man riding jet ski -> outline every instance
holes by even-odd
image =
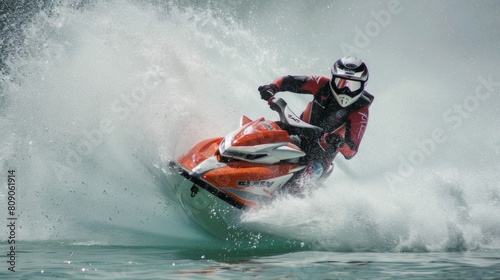
[[[179,202],[181,206],[192,219],[215,235],[224,238],[232,238],[240,235],[240,229],[245,227],[240,221],[241,214],[248,209],[258,209],[267,205],[281,194],[292,194],[301,196],[304,190],[302,182],[326,178],[333,169],[332,161],[339,151],[348,159],[352,158],[357,152],[368,122],[368,109],[374,98],[364,90],[368,77],[368,70],[362,61],[353,57],[345,57],[334,63],[332,70],[332,78],[309,76],[287,76],[279,78],[271,84],[259,87],[261,96],[279,116],[280,121],[268,120],[262,117],[253,120],[245,116],[241,117],[239,128],[225,135],[202,140],[174,160],[169,162],[165,185],[170,197]],[[286,100],[273,96],[280,91],[311,94],[315,97],[299,118],[287,106]]]
[[[364,89],[369,77],[368,70],[364,62],[356,57],[349,56],[337,60],[331,69],[332,78],[316,76],[295,76],[291,75],[280,77],[270,84],[261,86],[258,89],[262,98],[270,103],[277,92],[288,91],[303,94],[310,94],[314,96],[313,101],[309,103],[300,117],[305,122],[322,128],[324,133],[319,139],[310,135],[297,135],[299,139],[299,146],[308,154],[303,160],[307,165],[303,176],[308,177],[313,180],[327,177],[333,170],[333,160],[339,151],[346,159],[350,159],[357,153],[368,122],[369,107],[375,98]]]

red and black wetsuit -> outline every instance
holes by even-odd
[[[329,78],[317,76],[289,76],[277,78],[272,84],[276,85],[279,91],[287,91],[304,94],[312,94],[314,97],[313,101],[309,103],[301,116],[302,120],[324,129],[325,135],[335,133],[343,138],[344,142],[339,149],[332,147],[323,140],[320,145],[324,149],[323,156],[329,166],[337,152],[341,152],[347,160],[351,158],[357,153],[368,122],[369,112],[369,107],[373,101],[374,97],[366,91],[363,91],[361,97],[352,104],[346,107],[341,107],[333,96]]]

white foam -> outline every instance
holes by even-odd
[[[27,240],[72,239],[76,242],[157,244],[176,237],[199,238],[200,234],[189,220],[183,218],[181,211],[163,197],[160,188],[161,166],[201,139],[221,135],[233,130],[240,115],[274,117],[255,89],[280,75],[293,74],[329,75],[328,66],[341,54],[338,40],[352,40],[351,32],[331,34],[332,28],[316,28],[319,48],[310,42],[305,53],[299,53],[311,28],[258,29],[268,17],[261,14],[236,20],[220,18],[210,11],[171,8],[168,13],[148,4],[101,2],[78,10],[61,5],[54,14],[40,13],[25,30],[27,55],[12,55],[8,62],[13,71],[2,82],[8,104],[2,107],[0,146],[1,171],[15,167],[19,177],[20,238]],[[464,76],[452,76],[465,67],[459,58],[454,61],[446,60],[447,75],[425,72],[423,59],[407,57],[396,47],[390,53],[385,32],[392,32],[399,42],[408,36],[407,28],[411,24],[401,19],[380,32],[384,38],[372,38],[370,49],[362,50],[372,74],[368,89],[376,96],[365,138],[358,155],[351,161],[337,160],[337,168],[326,185],[304,199],[286,197],[263,210],[246,214],[242,220],[258,229],[296,238],[328,250],[420,251],[431,250],[458,250],[482,247],[498,248],[500,241],[499,167],[498,89],[474,107],[470,104],[481,77],[488,79],[489,72],[474,74],[467,83]],[[299,113],[308,98],[281,93]],[[436,130],[442,130],[441,141],[430,151],[426,144]],[[280,24],[300,11],[299,6],[274,20]],[[469,105],[466,117],[455,112],[457,106]],[[347,21],[335,22],[336,30],[348,30]],[[329,11],[317,12],[324,21],[330,18]],[[391,184],[387,173],[392,174],[396,184]],[[434,52],[418,53],[422,58]]]

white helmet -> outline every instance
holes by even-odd
[[[347,56],[336,61],[331,69],[332,79],[330,82],[330,87],[335,98],[342,107],[345,107],[355,102],[361,95],[364,89],[365,84],[368,80],[369,75],[368,70],[364,62],[360,59],[352,56]]]

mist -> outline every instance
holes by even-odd
[[[289,74],[329,76],[332,63],[344,55],[354,55],[364,59],[371,73],[366,90],[375,96],[366,133],[357,156],[349,161],[339,157],[335,160],[336,168],[328,181],[305,199],[285,197],[261,211],[246,213],[242,221],[287,237],[300,238],[324,250],[429,251],[498,248],[500,227],[500,112],[496,105],[500,100],[500,76],[496,62],[500,61],[499,2],[357,1],[221,1],[216,3],[138,2],[49,2],[43,7],[35,8],[20,22],[7,15],[1,19],[18,25],[18,29],[5,35],[2,56],[0,123],[0,172],[15,169],[18,174],[20,237],[25,240],[68,240],[92,244],[175,244],[179,239],[202,240],[210,238],[183,216],[182,212],[162,191],[161,180],[165,164],[202,139],[226,134],[236,128],[239,116],[277,118],[257,93],[257,87]],[[299,114],[311,96],[280,93]],[[0,196],[6,206],[6,191],[1,189]],[[279,229],[269,221],[282,221]],[[1,211],[0,218],[6,219],[6,211]]]

